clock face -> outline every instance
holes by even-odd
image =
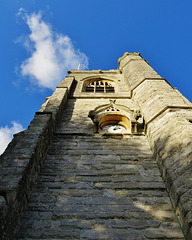
[[[107,125],[102,128],[103,130],[109,133],[121,133],[125,131],[126,129],[126,128],[120,125],[116,124],[117,125]]]

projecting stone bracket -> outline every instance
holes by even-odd
[[[110,100],[110,103],[108,104],[101,105],[90,111],[88,117],[90,117],[97,128],[97,132],[104,133],[105,126],[110,125],[118,125],[123,127],[125,131],[122,133],[127,134],[135,134],[142,133],[143,131],[144,125],[144,121],[142,116],[139,110],[133,110],[123,105],[117,104],[116,105],[116,100]]]

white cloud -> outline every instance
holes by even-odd
[[[9,128],[8,126],[2,127],[0,127],[0,154],[2,154],[9,143],[12,139],[13,138],[13,134],[15,134],[23,130],[23,129],[22,125],[14,121],[12,123],[13,126]]]
[[[53,31],[50,25],[43,21],[41,13],[28,15],[24,10],[25,9],[20,9],[18,15],[21,15],[24,20],[28,26],[31,32],[27,38],[24,44],[27,50],[31,52],[31,56],[27,59],[21,64],[21,72],[23,76],[29,76],[32,82],[40,86],[48,88],[53,89],[58,85],[61,80],[63,80],[68,70],[77,69],[79,62],[84,68],[88,68],[88,59],[86,55],[78,50],[75,49],[70,38],[65,35],[59,34]]]

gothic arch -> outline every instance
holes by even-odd
[[[83,79],[80,81],[83,81],[82,90],[82,92],[94,92],[106,93],[115,92],[116,84],[115,85],[115,80],[112,79],[104,76],[100,77],[96,76],[92,76]]]

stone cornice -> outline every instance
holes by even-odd
[[[154,78],[143,78],[143,80],[141,80],[141,82],[136,85],[132,90],[131,88],[131,98],[133,95],[133,91],[139,86],[146,80],[152,80],[152,81],[156,80],[160,80],[164,81],[170,85],[172,87],[168,81],[166,79],[159,76],[159,79],[158,77]]]
[[[154,120],[160,115],[166,111],[166,110],[171,109],[192,109],[192,106],[176,106],[178,105],[174,106],[175,105],[171,106],[167,105],[169,106],[166,106],[162,109],[155,115],[149,120],[145,123],[146,125],[146,126]]]
[[[114,69],[110,70],[92,70],[88,71],[80,70],[69,70],[68,73],[70,77],[70,74],[104,74],[102,73],[107,74],[116,74],[118,73],[119,75],[119,70],[117,69]]]

